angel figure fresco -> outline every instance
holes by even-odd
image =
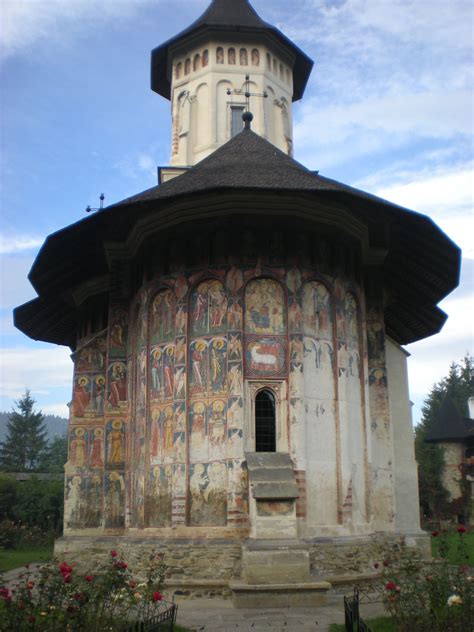
[[[235,394],[240,394],[242,391],[242,375],[239,364],[235,364],[229,368],[228,381],[229,379],[229,389],[230,393]]]
[[[112,429],[108,434],[107,443],[108,441],[108,463],[111,465],[118,465],[123,463],[125,459],[124,456],[124,442],[123,423],[119,420],[115,420],[110,423]]]
[[[211,416],[209,422],[209,433],[211,446],[215,447],[219,447],[224,443],[226,430],[225,409],[225,402],[220,400],[213,402],[211,409]]]
[[[193,328],[195,331],[200,330],[207,330],[207,323],[208,297],[208,288],[207,283],[202,283],[197,289],[194,302],[193,311]]]
[[[77,468],[81,468],[85,466],[86,462],[86,451],[87,449],[85,429],[80,427],[75,429],[74,434],[74,438],[71,439],[70,446],[70,455],[69,462]]]
[[[176,333],[180,334],[184,334],[186,329],[186,322],[187,318],[185,309],[181,306],[180,306],[176,313]]]
[[[203,340],[197,340],[194,345],[191,353],[192,373],[192,382],[195,387],[197,387],[197,390],[203,390],[204,386],[204,380],[202,379],[206,377],[205,366],[203,366],[204,354],[205,349],[206,351],[206,342]]]
[[[186,395],[186,376],[185,367],[181,367],[176,369],[174,380],[176,388],[175,389],[175,399],[184,399]]]
[[[169,290],[169,291],[164,292],[163,299],[162,317],[163,319],[163,334],[165,338],[169,338],[174,336],[174,328],[175,306],[175,302],[173,292]]]
[[[214,391],[223,389],[224,384],[225,344],[225,340],[220,338],[212,340],[210,353],[211,375],[212,385]]]
[[[293,299],[290,303],[289,307],[288,312],[289,325],[290,331],[299,332],[301,329],[302,317],[301,313],[301,309],[297,301],[298,300]]]
[[[175,355],[175,362],[177,365],[184,364],[186,359],[186,338],[179,338],[176,340]]]
[[[125,311],[121,309],[117,309],[114,313],[109,336],[111,351],[119,352],[125,348],[126,342],[127,315]]]
[[[103,428],[96,428],[93,432],[93,438],[91,442],[89,462],[91,468],[95,469],[98,468],[102,468],[104,465],[104,460],[103,453],[104,449],[103,438]]]
[[[228,314],[229,330],[237,330],[241,329],[242,319],[242,314],[241,307],[238,301],[235,301],[230,305]]]
[[[175,414],[175,428],[176,432],[184,432],[186,428],[186,421],[185,404],[179,404],[175,406],[174,416]]]
[[[242,355],[242,343],[241,339],[239,335],[230,334],[229,341],[229,359],[240,359]]]
[[[109,389],[109,395],[108,400],[111,407],[116,408],[120,407],[120,403],[126,401],[126,368],[124,363],[120,362],[115,362],[110,369],[110,375],[111,379]]]
[[[90,403],[90,381],[88,377],[84,376],[77,377],[73,398],[73,408],[75,417],[84,417],[86,410]]]

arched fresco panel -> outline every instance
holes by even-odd
[[[209,280],[200,283],[191,294],[189,312],[188,375],[188,410],[189,446],[189,523],[198,526],[207,525],[212,526],[225,525],[227,521],[227,459],[228,359],[228,302],[226,289],[219,280]],[[182,431],[177,431],[174,438],[176,445],[180,447]]]
[[[312,280],[303,286],[302,297],[302,319],[304,355],[303,364],[306,419],[306,440],[308,497],[312,499],[308,507],[308,522],[314,524],[330,520],[335,524],[337,520],[337,484],[336,457],[337,453],[335,383],[334,322],[331,294],[325,284]]]

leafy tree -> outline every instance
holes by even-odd
[[[67,460],[67,450],[68,446],[67,437],[55,437],[49,444],[39,460],[38,467],[38,471],[58,474],[64,472],[64,465]]]
[[[7,471],[34,471],[47,445],[46,432],[44,425],[44,414],[34,411],[35,400],[31,397],[28,388],[23,397],[16,404],[17,410],[13,410],[7,423],[7,436],[4,442],[0,443],[0,467]]]
[[[416,457],[419,467],[419,478],[420,498],[423,514],[428,517],[441,518],[449,518],[453,510],[449,502],[449,495],[442,483],[442,478],[444,467],[444,452],[442,447],[435,443],[426,443],[425,438],[434,425],[445,397],[449,395],[464,416],[468,417],[467,403],[474,390],[474,358],[467,354],[459,364],[453,363],[450,368],[448,375],[433,386],[422,407],[422,420],[415,430],[415,447]]]

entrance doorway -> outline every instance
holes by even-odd
[[[257,393],[255,401],[255,418],[256,452],[276,452],[276,404],[274,394],[269,390],[265,389]]]

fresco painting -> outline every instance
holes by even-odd
[[[118,409],[126,407],[127,397],[127,371],[125,362],[119,362],[118,361],[110,363],[108,373],[109,377],[108,394],[108,409]]]
[[[228,343],[228,354],[229,360],[238,360],[242,359],[242,337],[240,334],[236,334],[230,333]]]
[[[226,284],[228,288],[232,294],[237,294],[243,286],[244,281],[243,280],[243,274],[241,269],[234,266],[228,271],[226,278]]]
[[[227,441],[227,455],[229,458],[233,458],[237,459],[243,457],[243,430],[238,428],[229,428],[228,432]]]
[[[87,464],[87,446],[88,432],[82,427],[74,427],[70,429],[69,437],[68,466],[80,469],[85,468]]]
[[[89,464],[91,469],[100,469],[104,467],[104,431],[102,427],[97,427],[92,430],[90,434]]]
[[[208,434],[209,438],[209,460],[225,459],[225,445],[227,428],[226,419],[226,403],[222,400],[214,400],[209,408]]]
[[[231,428],[243,429],[243,399],[240,397],[231,397],[228,401],[228,409],[227,413],[228,425]]]
[[[89,410],[89,407],[91,400],[92,385],[90,376],[83,375],[79,375],[75,378],[75,382],[73,396],[73,415],[78,418],[83,418]]]
[[[345,302],[345,319],[348,345],[352,348],[359,348],[359,335],[358,312],[356,298],[350,293],[346,295]]]
[[[174,344],[165,344],[152,348],[150,355],[150,369],[151,383],[150,394],[151,400],[172,400],[174,395],[174,362],[175,348]]]
[[[74,359],[76,373],[88,373],[104,371],[105,366],[106,348],[106,338],[103,336],[99,336],[85,346],[78,350],[73,355],[73,361]]]
[[[150,420],[151,427],[150,430],[150,464],[155,465],[162,463],[162,440],[163,432],[162,428],[161,409],[160,407],[154,407],[151,409]]]
[[[216,395],[226,392],[227,360],[227,340],[222,337],[207,339],[201,338],[192,342],[189,349],[190,363],[190,370],[189,375],[191,396],[195,397],[209,394]]]
[[[190,479],[189,483],[190,495],[190,524],[197,526],[204,526],[208,525],[217,526],[224,526],[227,521],[227,475],[225,463],[217,461],[210,463],[196,463],[190,466]]]
[[[279,283],[271,279],[262,278],[254,280],[248,283],[245,293],[245,329],[246,333],[262,334],[270,334],[274,335],[286,333],[286,326],[284,314],[285,298],[283,290]]]
[[[286,341],[281,337],[246,336],[246,352],[245,356],[246,364],[246,375],[250,377],[283,377],[286,373]]]
[[[109,422],[108,421],[106,433],[107,455],[107,466],[111,468],[123,469],[125,465],[125,431],[124,424],[121,420],[117,419]]]
[[[172,502],[172,486],[173,474],[172,465],[160,466],[151,468],[149,474],[147,488],[145,498],[145,522],[148,527],[164,527],[171,526]]]
[[[202,283],[193,291],[191,302],[191,312],[190,316],[191,326],[191,331],[194,336],[200,336],[208,334],[223,333],[227,331],[227,296],[223,284],[219,281],[215,280],[211,280]]]
[[[127,352],[127,343],[128,327],[127,329],[128,317],[127,312],[121,307],[112,305],[110,309],[109,336],[109,357],[114,358],[123,358]]]
[[[322,283],[314,282],[304,284],[303,293],[304,334],[313,335],[318,338],[332,341],[333,335],[332,313],[331,298],[328,289]]]
[[[297,299],[291,298],[289,302],[288,311],[288,317],[289,331],[293,333],[298,333],[301,331],[302,323],[302,312],[301,308]]]
[[[233,300],[230,305],[228,312],[228,319],[229,331],[242,330],[242,320],[243,312],[241,303],[237,300]]]
[[[123,473],[115,471],[113,471],[105,475],[105,527],[111,529],[122,529],[125,525],[125,483]]]
[[[190,415],[190,462],[201,460],[203,461],[208,460],[209,456],[208,435],[207,408],[205,401],[198,401],[191,404]]]
[[[156,344],[174,339],[175,335],[175,310],[176,300],[173,290],[164,290],[156,295],[151,304],[150,315],[150,336],[151,344]]]
[[[286,275],[286,283],[289,290],[294,294],[296,294],[301,286],[302,280],[300,271],[295,267],[291,268]]]

